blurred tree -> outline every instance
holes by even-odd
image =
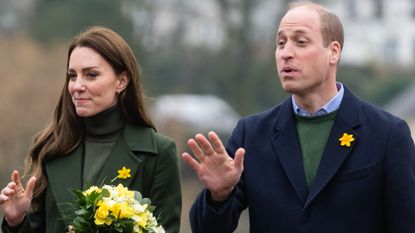
[[[211,0],[216,7],[217,13],[224,35],[224,40],[219,49],[213,49],[208,46],[190,46],[185,39],[185,32],[189,25],[199,12],[195,12],[196,3],[192,3],[188,0],[174,0],[170,1],[156,0],[144,0],[140,1],[130,0],[119,1],[105,0],[92,0],[88,1],[78,0],[65,1],[61,0],[38,0],[36,6],[32,22],[31,31],[36,38],[45,43],[55,40],[59,40],[71,38],[86,27],[92,25],[101,25],[109,27],[120,33],[127,41],[136,53],[138,60],[142,65],[145,77],[144,84],[150,96],[179,93],[214,94],[223,98],[231,104],[240,114],[244,115],[263,110],[274,105],[287,96],[281,89],[275,69],[274,51],[275,47],[275,32],[266,33],[266,35],[258,36],[258,24],[254,23],[256,10],[266,1],[236,0]],[[339,80],[343,81],[357,93],[369,94],[366,88],[371,87],[374,92],[377,80],[374,68],[366,67],[359,68],[351,67],[340,67],[339,72]],[[280,19],[291,0],[281,0],[275,10],[279,12],[267,20],[275,23],[271,30],[275,30]],[[166,34],[161,34],[157,25],[159,17],[164,17],[167,13],[170,17],[171,22]],[[379,98],[374,95],[362,97]],[[316,2],[325,2],[328,0],[320,0]],[[402,87],[398,84],[396,88]]]
[[[152,51],[145,55],[147,59],[142,63],[152,78],[166,85],[158,87],[158,93],[174,93],[179,92],[208,93],[218,95],[231,103],[239,113],[246,114],[261,110],[274,104],[285,95],[279,87],[275,72],[274,51],[274,35],[259,40],[255,38],[256,34],[256,29],[253,24],[254,11],[259,3],[247,0],[214,0],[218,10],[222,28],[225,34],[225,40],[220,50],[215,50],[205,47],[190,47],[183,43],[183,29],[190,19],[185,17],[185,9],[181,9],[183,13],[176,29],[172,34],[172,43],[162,47],[156,51]],[[276,18],[271,20],[277,22]],[[286,5],[289,1],[284,1]]]
[[[31,34],[40,41],[46,43],[56,40],[66,40],[76,35],[87,27],[95,25],[108,27],[116,31],[120,34],[127,40],[131,41],[132,37],[132,25],[130,20],[122,15],[121,8],[122,1],[104,0],[91,0],[87,1],[79,0],[72,0],[68,1],[60,0],[38,0],[35,7],[30,27]]]
[[[220,10],[220,19],[223,24],[226,37],[224,44],[223,49],[217,52],[211,60],[210,67],[211,72],[207,78],[203,79],[205,83],[213,80],[217,86],[213,89],[205,89],[211,85],[201,85],[205,92],[211,92],[226,99],[243,115],[265,109],[276,102],[281,92],[276,78],[274,63],[274,41],[273,37],[267,38],[260,38],[267,41],[255,40],[256,29],[253,23],[255,10],[261,2],[260,1],[240,0],[236,1],[226,0],[215,0]]]
[[[362,98],[379,106],[383,106],[396,96],[401,91],[413,81],[413,69],[396,69],[390,67],[386,69],[384,68],[373,66],[363,66],[359,67],[341,66],[338,71],[338,81],[343,83]]]

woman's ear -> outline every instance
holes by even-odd
[[[338,41],[334,41],[330,43],[330,58],[329,60],[330,64],[338,64],[340,59],[341,51],[341,47],[339,42]]]
[[[121,93],[127,86],[129,82],[129,80],[125,72],[124,72],[118,76],[118,80],[117,93]]]

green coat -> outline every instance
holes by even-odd
[[[131,189],[141,192],[143,196],[151,199],[152,205],[156,205],[155,216],[159,216],[159,222],[165,229],[169,233],[179,232],[180,228],[181,204],[181,188],[177,156],[175,144],[172,140],[156,133],[153,129],[134,126],[126,124],[123,134],[117,141],[97,180],[99,182],[106,180],[105,184],[115,185],[121,183]],[[82,157],[83,146],[79,146],[73,151],[67,155],[46,163],[45,167],[48,180],[48,185],[43,197],[45,201],[42,209],[29,215],[21,225],[16,229],[6,226],[4,220],[2,226],[3,233],[15,232],[22,233],[62,233],[70,223],[64,216],[69,216],[68,209],[64,203],[69,203],[73,201],[74,197],[70,190],[75,189],[82,189]],[[118,175],[118,171],[124,166],[131,169],[131,177],[124,180],[118,179],[113,183],[109,182]]]

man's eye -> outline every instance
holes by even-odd
[[[283,47],[285,44],[285,42],[283,41],[278,41],[277,44],[278,47]]]
[[[299,46],[305,46],[306,45],[306,41],[304,40],[298,40],[297,43]]]

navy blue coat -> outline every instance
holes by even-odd
[[[190,222],[194,233],[213,232],[233,232],[237,225],[241,211],[249,207],[250,232],[257,233],[267,232],[290,233],[415,233],[415,150],[408,126],[404,121],[374,106],[360,100],[345,87],[345,93],[338,111],[313,184],[309,190],[307,186],[292,106],[291,97],[271,110],[241,119],[235,129],[227,144],[227,150],[232,156],[238,147],[243,147],[246,151],[242,178],[227,201],[218,205],[213,205],[209,199],[209,193],[206,189],[198,196],[190,211]],[[349,147],[341,146],[339,139],[344,133],[353,134],[356,139]]]

